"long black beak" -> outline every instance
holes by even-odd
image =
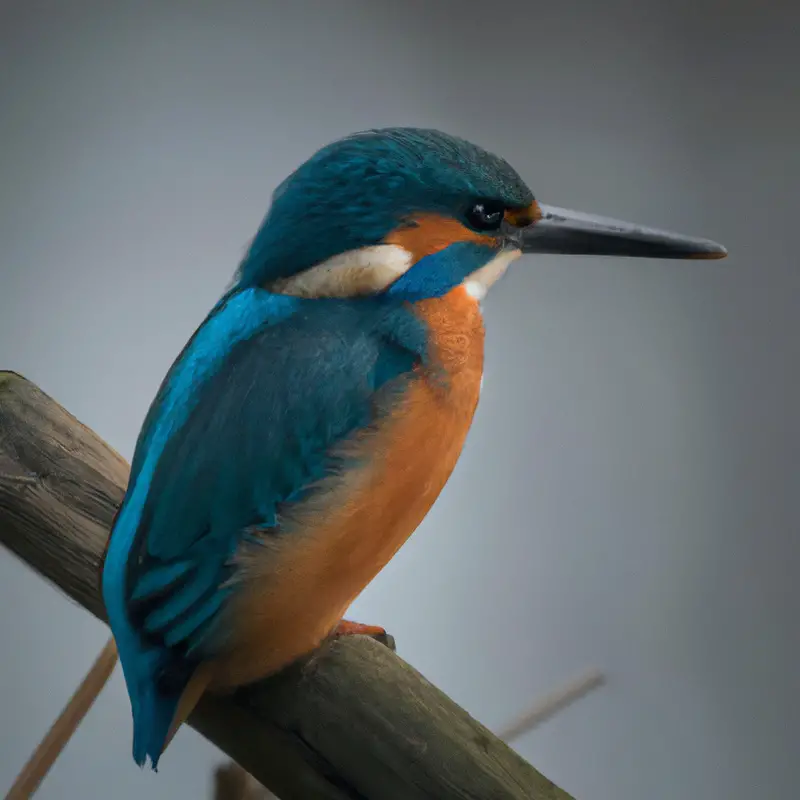
[[[511,237],[524,253],[542,253],[580,255],[594,255],[670,259],[723,259],[727,254],[726,248],[713,241],[641,226],[626,222],[540,204],[541,216],[538,220],[511,233]]]

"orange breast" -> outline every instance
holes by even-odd
[[[366,465],[330,482],[330,487],[281,521],[287,531],[242,555],[244,582],[231,610],[235,633],[230,653],[213,666],[217,687],[243,684],[272,673],[318,646],[343,616],[347,608],[420,524],[443,488],[457,462],[477,405],[483,368],[484,329],[478,305],[460,286],[444,297],[417,303],[417,310],[432,330],[431,357],[438,370],[422,372],[381,428],[349,445]]]

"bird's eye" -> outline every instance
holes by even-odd
[[[466,219],[469,225],[476,230],[483,231],[491,231],[498,230],[502,223],[504,217],[505,207],[499,202],[483,200],[473,204],[466,212]]]

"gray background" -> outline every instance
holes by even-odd
[[[611,683],[516,744],[522,754],[577,797],[595,800],[795,797],[800,685],[796,661],[798,594],[797,424],[800,278],[797,270],[800,11],[790,3],[641,0],[637,3],[317,2],[19,2],[0,9],[0,364],[34,380],[129,458],[150,398],[175,355],[226,285],[279,180],[319,146],[352,130],[393,124],[439,126],[502,153],[526,177],[541,200],[713,237],[730,248],[729,260],[710,264],[547,258],[521,261],[487,300],[488,361],[482,402],[462,460],[440,501],[415,536],[357,602],[351,616],[392,630],[402,655],[487,725],[497,728],[543,692],[590,665],[606,670]],[[0,789],[8,785],[100,648],[108,631],[3,552],[0,556]],[[158,775],[137,770],[130,758],[131,724],[119,671],[41,790],[41,799],[205,797],[220,753],[188,728],[177,737]]]

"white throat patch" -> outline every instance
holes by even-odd
[[[382,291],[408,270],[412,264],[413,255],[402,246],[385,244],[351,250],[337,255],[294,276],[276,281],[271,287],[273,291],[288,295],[311,298],[333,297],[344,298],[372,294]]]
[[[517,249],[510,249],[502,251],[492,260],[485,265],[468,276],[463,285],[467,293],[478,302],[482,301],[490,289],[505,273],[511,263],[522,255],[521,250]]]

